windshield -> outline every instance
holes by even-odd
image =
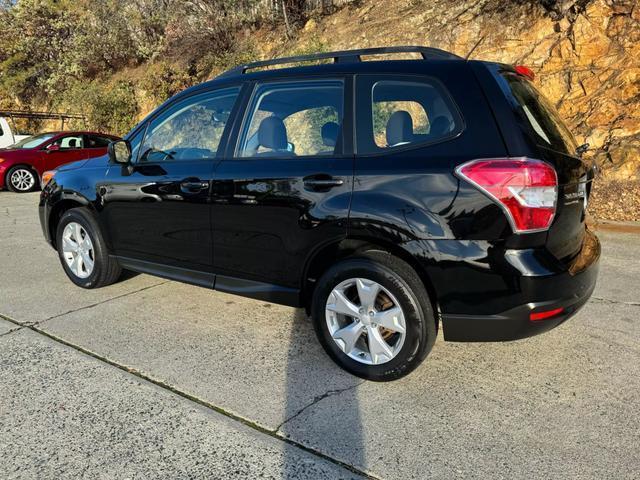
[[[46,133],[28,137],[7,148],[14,149],[26,149],[35,148],[41,145],[55,136],[55,134],[50,133]]]
[[[508,96],[530,132],[534,137],[536,143],[542,146],[571,155],[576,155],[577,145],[572,134],[565,125],[553,105],[541,94],[537,90],[532,83],[514,72],[508,71],[502,71],[500,77],[503,81],[502,88],[506,87]]]

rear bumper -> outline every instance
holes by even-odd
[[[573,316],[589,299],[596,285],[601,247],[597,237],[592,233],[587,231],[581,252],[572,262],[559,271],[546,275],[525,275],[518,278],[511,278],[512,285],[517,285],[517,293],[512,296],[520,298],[518,304],[496,314],[452,313],[442,313],[444,337],[446,341],[504,341],[520,339],[539,334],[554,328]],[[562,308],[562,311],[547,319],[531,321],[529,316],[533,312],[549,311]]]

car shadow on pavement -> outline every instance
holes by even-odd
[[[345,372],[332,362],[316,339],[313,325],[303,309],[297,309],[292,316],[286,372],[286,397],[285,420],[278,430],[280,434],[292,439],[306,447],[346,464],[360,466],[365,465],[365,452],[359,406],[355,389],[364,381]],[[300,459],[294,455],[292,450],[287,448],[281,477],[288,479],[303,473],[305,478],[315,478],[313,465],[305,468],[295,464]],[[338,406],[329,413],[343,419],[345,430],[350,432],[348,438],[340,438],[338,434],[331,429],[332,422],[327,421],[327,413],[326,404],[319,408],[322,402],[330,402]],[[314,397],[313,401],[301,407],[298,401],[301,389],[309,388],[310,384],[317,386],[317,382],[323,382],[321,390],[326,393]],[[344,471],[349,478],[357,476]]]

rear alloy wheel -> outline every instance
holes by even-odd
[[[321,276],[313,292],[311,311],[317,337],[327,353],[338,365],[353,374],[370,380],[387,381],[399,378],[414,370],[430,352],[436,337],[436,323],[432,306],[424,285],[414,269],[401,259],[383,251],[366,251],[355,257],[348,258],[337,263]]]
[[[12,191],[18,193],[25,193],[34,190],[38,182],[36,175],[32,170],[25,166],[17,166],[12,168],[8,171],[6,179],[7,187]]]
[[[333,289],[327,300],[325,315],[328,329],[334,341],[343,352],[355,361],[368,365],[377,365],[385,363],[395,358],[402,348],[406,335],[406,325],[404,313],[397,299],[385,288],[375,281],[362,278],[352,278],[342,282]]]

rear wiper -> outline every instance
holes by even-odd
[[[576,148],[576,153],[578,156],[582,156],[589,148],[589,143],[584,143]]]

